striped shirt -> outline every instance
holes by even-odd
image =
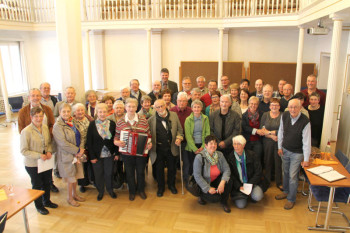
[[[120,140],[120,134],[122,130],[129,131],[131,131],[139,133],[145,133],[150,134],[150,131],[148,121],[143,117],[138,115],[138,121],[135,121],[133,125],[132,125],[128,122],[126,122],[124,117],[119,120],[116,124],[116,131],[115,138],[116,140]]]

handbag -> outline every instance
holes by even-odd
[[[198,197],[200,196],[201,190],[201,189],[197,183],[195,179],[193,173],[189,178],[187,183],[185,187],[186,187],[186,188],[193,196]],[[202,157],[202,177],[203,175],[204,161],[204,157]]]

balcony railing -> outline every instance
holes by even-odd
[[[216,18],[216,19],[252,16],[277,15],[293,14],[298,12],[301,6],[305,6],[314,0],[81,0],[82,4],[82,20],[91,22],[125,20],[152,19],[152,20],[163,19],[194,19],[198,18],[205,19]],[[39,23],[55,22],[55,7],[54,0],[0,0],[0,20]]]

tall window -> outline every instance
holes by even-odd
[[[28,91],[27,81],[23,74],[22,55],[21,57],[20,42],[0,42],[0,48],[5,77],[6,87],[7,85],[7,91],[9,96],[19,94]]]

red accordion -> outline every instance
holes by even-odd
[[[122,130],[120,134],[120,140],[124,142],[125,142],[125,147],[119,147],[119,152],[120,152],[127,155],[140,156],[146,157],[148,154],[147,145],[151,140],[151,138],[149,134],[145,133],[140,133],[129,131]]]

